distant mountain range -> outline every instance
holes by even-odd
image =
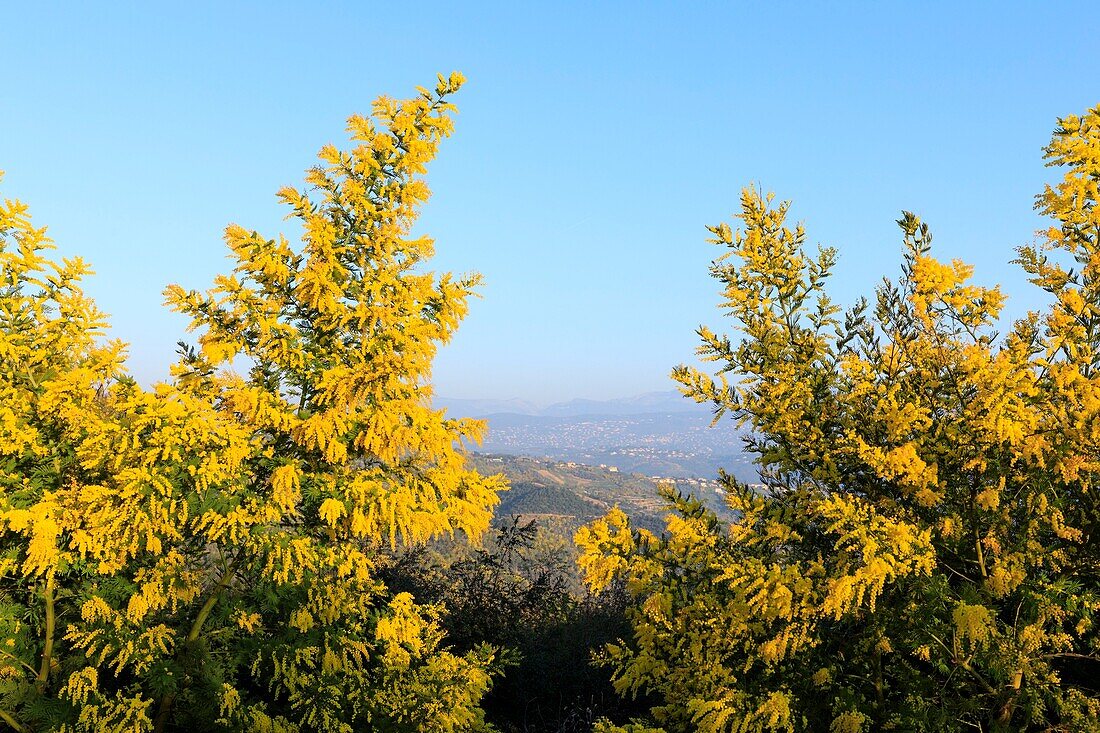
[[[575,399],[540,407],[530,402],[516,399],[460,399],[437,397],[434,403],[437,408],[445,408],[451,417],[487,417],[497,415],[519,415],[535,417],[567,417],[616,416],[662,414],[709,414],[710,407],[696,403],[674,390],[653,392],[630,397],[606,400]]]

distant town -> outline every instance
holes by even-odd
[[[604,416],[553,417],[503,414],[485,416],[490,428],[483,444],[477,449],[483,452],[538,457],[643,474],[651,477],[672,478],[715,479],[720,468],[749,484],[759,479],[751,457],[743,453],[743,433],[727,418],[711,428],[709,414],[695,412]]]

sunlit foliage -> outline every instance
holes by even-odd
[[[308,190],[282,189],[280,197],[303,230],[300,248],[232,224],[225,233],[236,266],[205,294],[170,286],[166,301],[198,331],[198,348],[183,344],[171,381],[145,390],[124,374],[122,345],[103,341],[104,318],[79,290],[82,262],[49,260],[46,234],[30,224],[24,205],[8,201],[0,211],[0,574],[0,718],[15,730],[115,731],[172,730],[345,731],[456,731],[483,728],[479,700],[491,683],[494,651],[484,646],[459,656],[444,649],[437,608],[420,606],[407,593],[391,594],[377,578],[378,551],[446,535],[477,538],[486,528],[503,482],[467,469],[461,444],[480,435],[480,423],[451,420],[430,407],[430,368],[437,346],[449,339],[464,314],[477,277],[436,276],[424,268],[434,243],[409,231],[429,192],[421,176],[452,124],[449,97],[464,81],[455,74],[409,100],[378,99],[369,118],[350,118],[351,149],[326,146],[307,176]]]
[[[1038,197],[1037,208],[1054,220],[1037,244],[1020,248],[1017,260],[1050,301],[1048,310],[1028,314],[1001,337],[995,333],[1004,297],[999,289],[971,284],[969,265],[932,258],[930,229],[910,212],[899,220],[904,242],[901,277],[878,287],[875,300],[842,313],[824,293],[837,254],[830,248],[809,252],[803,228],[786,224],[788,207],[749,189],[742,194],[740,232],[725,224],[710,228],[715,242],[728,250],[712,267],[740,340],[700,328],[702,356],[720,366],[717,376],[682,366],[673,373],[687,395],[746,425],[767,486],[750,488],[725,478],[730,503],[740,517],[728,526],[696,502],[671,494],[666,536],[633,531],[618,512],[578,532],[583,568],[594,587],[624,577],[632,597],[633,639],[606,649],[620,692],[654,691],[663,701],[634,730],[653,724],[675,731],[1100,730],[1100,541],[1100,373],[1100,108],[1061,120],[1045,156],[1065,177]]]

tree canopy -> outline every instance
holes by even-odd
[[[450,731],[482,728],[479,702],[495,670],[494,650],[484,645],[458,656],[444,648],[438,610],[387,590],[376,572],[380,551],[445,535],[477,538],[487,527],[503,481],[467,469],[461,444],[479,436],[480,423],[448,419],[430,406],[432,358],[460,322],[478,279],[425,271],[434,242],[409,230],[429,192],[421,176],[452,127],[450,97],[464,82],[457,72],[409,100],[377,99],[371,116],[350,118],[351,149],[324,146],[302,192],[287,187],[278,194],[302,229],[301,247],[231,224],[224,235],[236,265],[204,294],[172,285],[165,298],[199,333],[196,347],[183,343],[170,381],[144,389],[125,373],[123,344],[102,341],[105,319],[78,286],[87,269],[80,260],[51,261],[45,231],[32,226],[24,204],[8,201],[0,211],[0,620],[7,641],[0,653],[0,718],[17,731],[255,730],[260,731]]]
[[[825,292],[837,250],[807,248],[805,230],[787,223],[788,206],[749,188],[741,196],[740,231],[724,223],[708,229],[726,252],[711,266],[739,339],[702,327],[700,355],[719,366],[716,376],[684,365],[673,372],[684,393],[751,428],[747,446],[757,456],[765,487],[751,488],[724,477],[736,521],[725,525],[695,501],[667,492],[670,513],[665,534],[634,531],[617,511],[578,532],[584,571],[595,588],[622,577],[632,597],[633,638],[605,650],[620,692],[654,692],[663,701],[629,729],[729,731],[859,730],[1100,730],[1100,636],[1096,628],[1100,597],[1100,508],[1094,484],[1100,472],[1100,110],[1060,120],[1045,157],[1065,175],[1037,197],[1037,208],[1053,222],[1036,243],[1019,248],[1016,260],[1051,303],[1045,311],[1029,313],[999,337],[1002,291],[971,283],[972,267],[932,257],[930,228],[911,212],[902,213],[902,274],[878,287],[873,299],[842,313]]]

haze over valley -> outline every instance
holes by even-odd
[[[713,415],[709,407],[692,402],[674,390],[611,400],[574,400],[541,407],[521,400],[436,398],[436,407],[446,408],[449,416],[486,419],[489,429],[477,452],[531,457],[600,467],[649,477],[714,479],[720,467],[741,480],[751,483],[758,481],[755,466],[743,450],[742,433],[728,415],[712,426]]]

